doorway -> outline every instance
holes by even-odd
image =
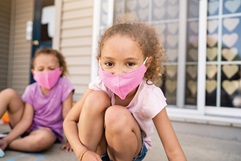
[[[52,42],[54,34],[54,29],[55,23],[54,25],[55,19],[55,13],[54,0],[35,0],[34,9],[33,29],[32,38],[32,49],[31,58],[33,58],[35,53],[38,48],[43,47],[52,47]],[[31,83],[35,82],[33,78],[33,76],[31,72],[30,80],[30,84]]]

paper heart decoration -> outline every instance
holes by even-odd
[[[217,85],[217,84],[216,80],[206,80],[206,91],[209,93],[211,93],[216,89]]]
[[[206,74],[209,79],[211,79],[216,75],[217,71],[217,66],[215,65],[207,65],[206,68]]]
[[[167,1],[165,0],[154,0],[154,5],[158,6],[159,7],[163,6],[163,4]]]
[[[216,57],[218,53],[218,51],[217,47],[213,47],[215,48],[207,48],[207,57],[209,61],[213,61]]]
[[[216,34],[211,34],[213,35],[208,35],[207,38],[207,43],[210,47],[214,47],[216,44],[218,40],[218,35]]]
[[[176,49],[167,49],[167,52],[166,53],[168,61],[173,62],[177,60],[178,50]]]
[[[193,16],[194,17],[198,17],[199,13],[198,10],[199,12],[199,5],[194,4],[196,5],[192,4],[190,4],[189,10],[190,14],[191,15],[189,17]]]
[[[197,48],[198,46],[198,36],[193,36],[193,35],[189,37],[189,42],[193,47]]]
[[[172,17],[172,18],[176,16],[177,16],[177,15],[179,11],[179,6],[169,6],[168,5],[167,10],[168,15]]]
[[[166,10],[163,6],[162,8],[154,8],[154,10],[153,10],[155,18],[159,19],[163,18],[164,14],[165,16]]]
[[[230,34],[225,34],[222,36],[222,40],[224,44],[230,48],[237,42],[238,38],[238,34],[237,33],[234,33]]]
[[[198,50],[196,49],[190,49],[188,55],[190,56],[193,61],[197,61],[198,59]]]
[[[223,20],[223,24],[226,29],[230,32],[232,32],[238,25],[240,21],[240,19],[238,18],[226,18]]]
[[[224,5],[227,10],[232,13],[235,13],[239,8],[241,4],[241,0],[231,0],[229,1],[227,0]]]
[[[192,2],[198,4],[199,2],[200,1],[192,0]]]
[[[178,36],[176,35],[169,35],[167,37],[167,41],[168,43],[171,47],[175,47],[177,44],[178,40]]]
[[[209,20],[207,23],[207,29],[209,33],[212,33],[217,29],[218,25],[218,20]]]
[[[177,66],[166,66],[166,70],[167,76],[171,77],[169,78],[174,78],[176,76],[177,70]]]
[[[211,14],[213,14],[218,10],[219,6],[219,1],[209,1],[208,8],[208,12]]]
[[[121,7],[122,5],[121,1],[117,1],[116,3],[115,1],[115,8],[114,8],[116,12],[117,13],[121,12],[123,9],[123,7]]]
[[[168,92],[173,93],[176,89],[176,81],[171,80],[167,80],[166,83],[166,87],[167,91],[170,91]]]
[[[177,23],[168,23],[167,26],[169,32],[173,34],[175,34],[177,32],[178,28],[179,27]]]
[[[190,91],[193,97],[194,95],[195,97],[197,90],[197,82],[192,80],[189,80],[187,84],[188,88]]]
[[[222,82],[222,86],[224,90],[225,90],[228,95],[231,95],[238,89],[239,85],[239,81],[231,81],[225,80]]]
[[[238,49],[236,48],[233,48],[229,49],[223,49],[222,51],[222,55],[227,61],[231,61],[235,58],[238,53]]]
[[[140,8],[141,7],[142,8],[146,8],[148,6],[149,2],[150,1],[144,0],[138,0]]]
[[[164,44],[166,40],[166,38],[164,34],[163,33],[159,35],[160,37],[160,41]]]
[[[222,70],[227,77],[228,78],[230,79],[232,77],[239,71],[239,69],[237,65],[223,65]]]
[[[126,1],[127,10],[128,9],[131,11],[135,9],[137,5],[137,1],[135,0],[128,0],[130,1]]]
[[[187,69],[186,69],[189,76],[193,79],[195,79],[197,76],[197,66],[195,65],[191,65],[193,66],[187,66]]]
[[[198,23],[196,22],[191,22],[190,21],[189,26],[194,33],[197,34],[198,32]]]
[[[166,25],[164,24],[156,24],[154,25],[157,30],[159,33],[163,33],[165,31],[166,27]]]
[[[149,9],[142,9],[138,10],[138,17],[142,20],[146,20],[148,17],[148,13],[149,15],[148,10]]]
[[[172,4],[176,4],[177,2],[177,0],[168,0],[168,2],[170,2]],[[161,1],[162,0],[160,0],[160,1]]]

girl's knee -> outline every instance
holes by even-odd
[[[33,151],[39,151],[44,150],[52,146],[54,143],[56,139],[56,137],[53,132],[49,129],[48,128],[44,128],[44,129],[37,130],[34,139],[32,141],[32,149],[36,149]]]
[[[105,111],[108,106],[109,108],[110,104],[110,98],[105,92],[101,91],[94,91],[90,93],[86,98],[84,103],[83,108],[85,108],[89,110],[100,111]]]
[[[13,89],[9,88],[6,89],[2,91],[1,90],[1,95],[5,97],[13,98],[17,96],[19,96],[17,92]]]
[[[128,117],[132,117],[130,113],[126,108],[121,106],[116,106],[116,105],[108,108],[105,113],[105,126],[107,130],[114,132],[118,132],[123,131],[123,127],[127,127],[128,125]]]

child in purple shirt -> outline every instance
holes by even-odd
[[[3,151],[7,148],[14,150],[29,152],[35,152],[45,150],[49,148],[57,141],[62,142],[64,138],[64,134],[62,125],[65,117],[71,108],[74,88],[69,80],[62,76],[65,76],[67,72],[67,68],[65,60],[62,54],[54,49],[46,48],[41,48],[37,50],[33,59],[33,66],[32,73],[36,82],[26,87],[24,94],[20,97],[14,89],[6,89],[0,92],[0,118],[7,110],[10,120],[10,125],[12,128],[11,132],[5,137],[0,140],[0,147]],[[62,149],[66,149],[68,151],[73,151],[68,143],[62,146]]]

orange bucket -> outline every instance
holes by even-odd
[[[7,112],[5,112],[1,119],[2,119],[2,121],[4,124],[9,123],[9,117]]]

